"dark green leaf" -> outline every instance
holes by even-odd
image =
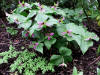
[[[59,53],[63,56],[70,56],[72,54],[71,50],[65,47],[61,47],[59,50]]]
[[[50,49],[52,45],[56,42],[56,39],[54,38],[49,39],[51,40],[45,40],[44,43],[47,48]]]
[[[52,57],[51,55],[50,62],[53,63],[54,65],[58,65],[62,63],[63,63],[63,57],[59,55],[53,55]]]

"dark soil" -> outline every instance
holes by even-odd
[[[95,42],[93,47],[89,48],[89,50],[85,53],[87,54],[83,55],[82,54],[80,50],[77,50],[73,51],[73,56],[72,54],[73,58],[73,61],[67,64],[67,68],[63,67],[55,67],[55,71],[54,73],[48,72],[44,75],[72,75],[73,66],[75,66],[79,69],[77,70],[83,70],[84,74],[85,75],[97,75],[96,71],[97,67],[100,67],[96,64],[100,61],[100,57],[96,55],[96,51],[99,44],[100,46],[100,40],[99,42]],[[26,47],[26,49],[31,42],[30,40],[25,39],[21,37],[21,32],[20,34],[21,29],[17,29],[16,26],[17,25],[12,24],[12,25],[7,22],[5,18],[5,17],[1,18],[0,19],[0,52],[3,52],[8,50],[9,48],[10,42],[12,42],[13,46],[15,46],[17,50],[20,50],[22,46]],[[8,64],[1,64],[0,67],[0,75],[11,75],[11,73],[9,71],[9,66],[13,61],[15,59],[10,59]],[[12,36],[8,33],[6,31],[6,27],[8,26],[12,26],[13,28],[13,26],[19,31],[17,36]],[[88,24],[89,24],[91,23],[87,23],[87,25],[87,26],[89,29],[89,31],[97,32],[95,33],[99,36],[100,36],[100,32],[99,30],[100,28],[95,25],[97,23],[93,23],[92,21],[92,26],[89,26]],[[37,75],[43,75],[39,72],[37,72]],[[94,28],[95,27],[97,28]]]

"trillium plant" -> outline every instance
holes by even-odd
[[[67,18],[66,20],[67,15],[62,9],[58,7],[58,3],[53,6],[49,6],[43,5],[39,3],[32,3],[30,4],[26,3],[22,2],[24,3],[19,2],[19,6],[10,14],[7,13],[7,18],[10,23],[16,23],[18,26],[18,28],[22,28],[24,29],[22,33],[23,36],[28,38],[29,37],[36,40],[32,42],[33,48],[33,49],[43,54],[43,52],[45,49],[46,48],[49,50],[51,50],[52,47],[58,50],[58,55],[52,55],[50,59],[53,64],[56,65],[60,65],[64,64],[65,67],[66,65],[64,63],[65,63],[72,59],[71,54],[72,54],[72,50],[68,48],[68,43],[74,41],[79,45],[80,49],[84,55],[90,46],[91,47],[93,44],[93,40],[94,40],[98,41],[99,39],[97,35],[95,33],[89,32],[87,30],[84,26],[76,25],[76,24],[71,22],[69,23],[66,22]]]

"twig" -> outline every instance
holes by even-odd
[[[100,56],[96,58],[93,62],[88,65],[89,66],[90,66],[100,60]]]

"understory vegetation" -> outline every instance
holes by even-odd
[[[21,74],[22,75],[37,75],[37,72],[41,72],[41,75],[47,74],[49,72],[55,72],[55,67],[60,67],[67,68],[69,63],[73,62],[73,58],[74,52],[80,52],[82,56],[87,53],[90,48],[94,46],[94,43],[99,41],[100,34],[99,36],[95,31],[91,31],[91,29],[89,29],[87,24],[90,23],[92,24],[91,21],[96,22],[96,23],[99,28],[100,24],[100,0],[47,0],[22,0],[24,1],[16,0],[17,1],[10,0],[9,2],[5,0],[2,0],[0,4],[1,11],[2,13],[1,18],[4,14],[6,17],[7,22],[12,25],[11,27],[4,24],[2,27],[6,27],[6,32],[11,36],[16,38],[19,33],[22,35],[20,37],[26,40],[29,40],[30,42],[27,47],[22,45],[20,50],[16,48],[13,44],[13,42],[10,43],[8,51],[4,51],[0,53],[0,62],[1,66],[4,63],[9,63],[10,58],[14,61],[10,64],[9,68],[9,72],[13,73],[17,73],[17,75]],[[79,70],[73,64],[73,71],[70,73],[73,75],[82,75],[84,74],[83,69]],[[98,46],[98,50],[96,47],[96,53],[99,58],[100,52],[100,46]],[[100,75],[100,71],[99,67],[97,67],[96,72],[97,75]],[[98,32],[96,29],[95,30]]]

